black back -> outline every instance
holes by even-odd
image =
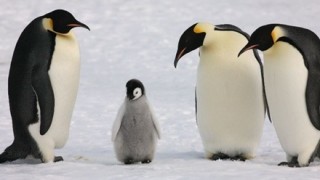
[[[46,133],[50,126],[52,121],[54,109],[54,96],[48,72],[55,43],[55,34],[44,29],[42,23],[42,16],[32,21],[24,30],[20,36],[17,43],[13,55],[9,75],[8,83],[9,102],[12,119],[14,135],[15,138],[14,143],[24,143],[34,145],[34,143],[28,131],[28,125],[37,122],[39,119],[37,107],[37,103],[38,101],[41,111],[41,123],[40,132],[42,135]]]
[[[302,55],[304,59],[305,66],[309,71],[309,67],[312,69],[318,67],[320,55],[320,41],[317,35],[313,32],[307,29],[299,27],[294,26],[290,26],[281,24],[282,25],[277,25],[282,28],[286,31],[287,35],[278,39],[277,41],[281,41],[286,42],[297,48]]]

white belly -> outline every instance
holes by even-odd
[[[50,79],[54,94],[55,101],[54,114],[51,126],[46,134],[40,137],[39,129],[40,125],[40,120],[38,123],[30,125],[29,130],[36,141],[41,151],[43,149],[50,148],[47,146],[52,146],[56,148],[60,148],[64,146],[68,138],[69,132],[70,123],[75,102],[79,83],[80,65],[79,50],[77,42],[74,36],[71,33],[67,36],[56,35],[56,44],[52,59],[50,68],[49,73]]]
[[[197,94],[198,106],[197,121],[201,137],[208,157],[213,153],[222,152],[231,155],[238,155],[240,153],[254,155],[256,149],[260,141],[264,119],[264,109],[260,68],[253,55],[252,51],[246,53],[238,59],[236,53],[229,55],[232,59],[226,59],[224,54],[220,57],[215,55],[215,57],[208,53],[201,51],[201,58],[198,69],[197,80]]]
[[[301,54],[289,44],[282,42],[278,42],[270,49],[264,53],[265,61],[265,79],[266,91],[272,120],[278,137],[283,148],[286,153],[292,156],[296,156],[300,153],[306,151],[309,147],[314,149],[319,140],[320,134],[312,125],[308,117],[305,98],[305,92],[308,72],[305,66]]]

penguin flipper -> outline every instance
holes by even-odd
[[[118,112],[115,120],[113,125],[112,132],[112,141],[115,141],[116,138],[121,125],[125,110],[125,101],[121,106]]]
[[[266,112],[269,118],[270,122],[272,122],[271,115],[270,116],[270,111],[266,95],[264,79],[263,64],[260,56],[259,55],[258,51],[255,49],[252,50],[257,61],[259,63],[261,75],[262,80],[263,92],[263,96],[265,112]],[[248,41],[250,39],[250,35],[242,30],[236,26],[229,24],[222,24],[220,25],[216,25],[215,29],[222,31],[234,31],[239,33],[245,37]]]
[[[310,70],[309,69],[308,80],[307,79],[306,95],[305,93],[306,99],[307,111],[311,122],[316,129],[320,130],[320,114],[319,110],[320,100],[320,72],[310,72]]]
[[[195,109],[196,123],[197,121],[197,91],[195,87]]]
[[[53,117],[54,111],[54,95],[53,90],[51,84],[50,78],[48,74],[47,70],[43,71],[38,71],[37,73],[36,69],[33,73],[32,80],[32,85],[33,89],[38,101],[40,109],[40,134],[43,135],[48,131],[51,125]]]
[[[159,140],[161,137],[161,135],[160,126],[156,117],[153,109],[151,105],[150,107],[150,104],[147,100],[148,107],[149,105],[152,120],[156,133],[158,137]]]
[[[253,52],[255,57],[258,62],[260,67],[261,78],[262,82],[263,94],[264,105],[265,111],[265,113],[266,111],[269,118],[269,120],[272,124],[272,121],[269,107],[267,98],[266,94],[265,83],[264,73],[263,64],[258,52],[256,49],[253,49]]]

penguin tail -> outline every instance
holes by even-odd
[[[6,148],[4,152],[1,154],[0,155],[0,163],[2,163],[14,161],[18,159],[25,159],[30,153],[30,148],[21,146],[17,146],[17,144],[13,143],[13,144]]]
[[[0,156],[0,163],[4,163],[10,161],[8,162],[13,161],[17,159],[19,158],[14,158],[14,157],[10,155],[11,154],[6,151],[4,151]]]

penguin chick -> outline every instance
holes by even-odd
[[[114,142],[114,146],[116,154],[118,160],[126,164],[130,164],[138,162],[146,163],[150,163],[153,159],[156,148],[157,139],[160,139],[160,132],[159,125],[151,107],[145,94],[145,89],[141,81],[136,79],[132,79],[127,82],[126,86],[127,90],[126,97],[122,105],[119,110],[115,121],[113,125],[112,134],[112,141]]]

